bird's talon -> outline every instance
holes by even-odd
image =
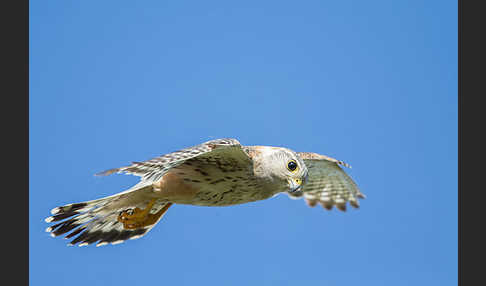
[[[148,219],[151,217],[150,211],[155,203],[156,199],[152,199],[148,204],[146,208],[143,210],[137,207],[133,209],[126,210],[120,213],[117,219],[119,222],[123,223],[125,229],[134,229],[143,226],[145,226],[147,221],[152,221]]]

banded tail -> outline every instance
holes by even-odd
[[[54,208],[51,211],[52,216],[45,219],[46,223],[57,222],[57,223],[46,228],[46,232],[50,232],[51,236],[56,237],[71,232],[65,236],[66,240],[77,236],[67,245],[74,245],[79,243],[79,246],[89,245],[96,242],[96,246],[101,246],[110,243],[114,245],[121,243],[129,239],[135,239],[143,236],[149,232],[157,223],[161,219],[172,203],[167,201],[150,197],[151,186],[141,186],[137,185],[132,188],[124,192],[107,197],[95,200],[70,204]]]

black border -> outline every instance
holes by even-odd
[[[480,101],[486,94],[482,84],[484,80],[485,55],[486,47],[484,39],[484,9],[479,5],[480,1],[468,1],[458,0],[458,7],[458,132],[458,174],[459,178],[458,203],[458,275],[459,285],[484,285],[484,264],[486,235],[482,233],[485,224],[482,218],[484,216],[482,209],[486,201],[484,197],[485,192],[484,181],[484,151],[486,143],[482,135],[486,121],[482,118],[485,113],[485,106]]]
[[[2,28],[2,99],[1,103],[2,138],[2,186],[1,191],[4,196],[2,203],[2,211],[6,219],[2,219],[2,241],[4,251],[2,255],[3,264],[2,279],[3,284],[22,285],[29,285],[29,172],[29,143],[28,139],[29,133],[29,107],[28,103],[29,85],[29,0],[20,0],[18,1],[4,1],[0,7],[1,14],[0,21]]]
[[[462,58],[461,54],[462,50],[461,45],[462,47],[462,1],[458,0],[458,251],[458,285],[464,285],[463,281],[462,272],[462,250],[461,246],[462,238],[461,209],[461,205],[462,201],[461,196],[462,195],[461,190],[462,190],[461,185],[461,169],[462,171],[461,150],[462,145],[461,138],[461,128],[462,120],[461,122],[462,94],[462,80],[461,68]]]

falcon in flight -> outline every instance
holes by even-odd
[[[54,237],[68,233],[65,238],[71,238],[77,235],[69,244],[82,246],[97,242],[96,246],[120,243],[128,239],[135,239],[143,236],[154,227],[173,204],[180,204],[204,206],[229,206],[267,199],[281,193],[286,193],[292,198],[304,198],[309,206],[313,207],[318,203],[330,211],[335,205],[340,211],[345,211],[347,202],[355,208],[359,207],[358,199],[365,198],[353,180],[341,169],[340,165],[349,167],[346,163],[323,155],[305,152],[295,152],[286,148],[263,146],[242,146],[237,139],[217,139],[142,162],[134,162],[128,166],[107,170],[96,175],[103,176],[115,173],[124,173],[141,177],[140,182],[127,190],[114,195],[90,201],[75,203],[57,207],[51,210],[52,215],[44,220],[49,223],[57,222],[45,230]]]

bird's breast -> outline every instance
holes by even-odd
[[[229,172],[222,174],[210,176],[201,176],[200,172],[191,170],[186,168],[185,170],[175,169],[164,175],[161,180],[153,184],[154,190],[158,197],[174,202],[172,203],[205,206],[227,206],[241,204],[266,199],[274,195],[274,191],[268,188],[257,178],[241,172]]]

